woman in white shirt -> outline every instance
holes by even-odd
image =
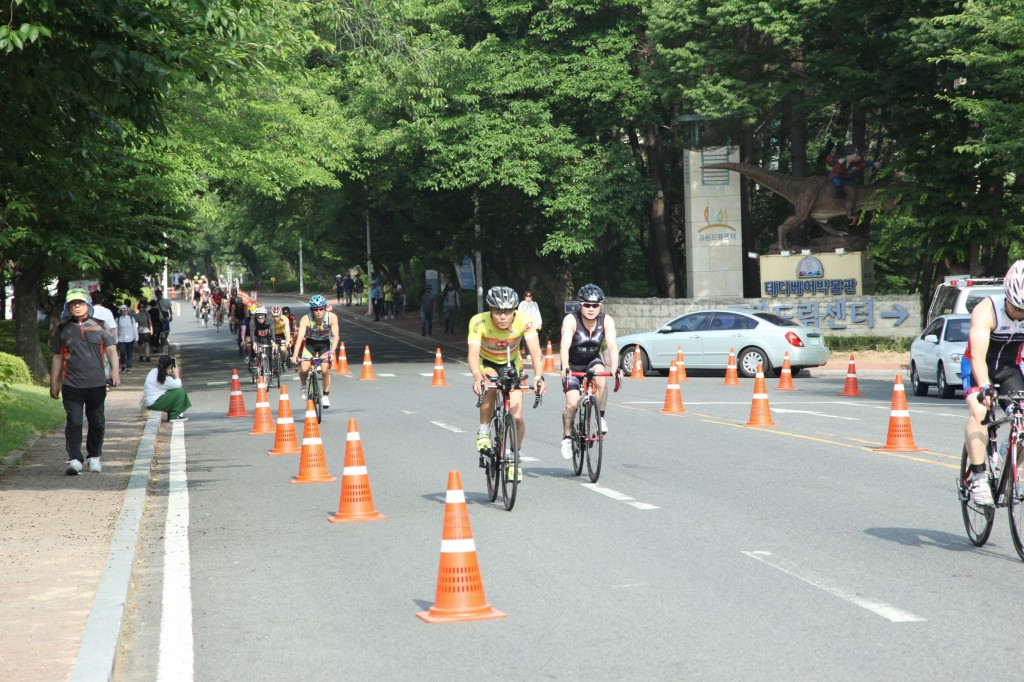
[[[531,290],[525,290],[523,299],[518,306],[518,310],[522,311],[530,316],[533,320],[535,329],[539,335],[542,328],[542,319],[540,310],[538,305],[533,299],[533,295]],[[524,339],[521,348],[522,358],[529,359],[529,352]]]
[[[151,370],[147,376],[143,389],[143,401],[147,409],[166,412],[169,420],[187,421],[185,413],[192,405],[183,387],[178,372],[175,359],[167,355],[163,355],[158,358],[158,367]]]
[[[138,326],[127,305],[120,305],[119,310],[119,315],[116,319],[117,341],[118,352],[122,371],[129,374],[132,370],[132,362],[134,345],[138,338]]]

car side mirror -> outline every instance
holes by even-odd
[[[934,344],[938,344],[939,341],[937,335],[931,334],[925,336],[923,340]]]
[[[670,325],[666,325],[658,329],[658,333],[660,334],[673,333],[673,330],[674,331]]]

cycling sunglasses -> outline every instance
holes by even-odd
[[[317,311],[322,311],[326,310],[326,306],[322,306],[318,307],[311,307],[310,310],[314,312]]]
[[[583,303],[582,302],[581,307],[586,308],[599,308],[601,304],[599,303]]]
[[[508,315],[515,313],[517,309],[508,309],[492,308],[491,311],[493,314]]]

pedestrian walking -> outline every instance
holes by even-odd
[[[166,412],[169,420],[187,421],[186,412],[192,405],[182,383],[175,359],[167,355],[163,355],[158,358],[158,366],[148,373],[143,389],[143,401],[148,410]]]
[[[445,327],[445,333],[455,333],[455,329],[458,315],[461,305],[459,290],[450,279],[441,293]]]
[[[117,343],[120,366],[123,373],[131,373],[133,364],[132,356],[135,344],[139,337],[138,327],[135,319],[127,305],[121,305],[118,309],[119,314],[116,319],[117,331]]]
[[[419,300],[420,308],[421,330],[421,336],[432,336],[432,321],[434,313],[434,306],[436,297],[432,290],[432,286],[427,285],[421,295]]]
[[[534,322],[534,328],[538,333],[538,337],[542,338],[541,332],[542,328],[542,319],[539,305],[533,300],[533,294],[531,290],[525,290],[523,299],[518,306],[518,310],[522,311],[530,316]],[[530,359],[529,351],[524,341],[521,348],[524,358]]]

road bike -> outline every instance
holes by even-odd
[[[214,316],[214,323],[217,333],[220,329],[223,323],[223,318],[224,312],[222,306],[217,306]]]
[[[267,346],[262,345],[258,345],[255,357],[251,364],[252,383],[256,384],[265,378],[270,369],[270,361],[267,352]]]
[[[321,422],[323,409],[322,401],[323,397],[322,385],[323,379],[322,375],[323,371],[322,364],[326,362],[328,372],[330,369],[329,353],[321,356],[315,357],[310,360],[312,364],[308,377],[307,392],[307,400],[313,400],[318,425]]]
[[[480,455],[485,471],[489,500],[495,502],[500,484],[505,509],[511,511],[515,504],[518,486],[521,475],[521,466],[518,429],[510,408],[510,395],[512,391],[519,390],[526,377],[510,364],[506,366],[498,376],[486,375],[480,382],[482,390],[477,402],[478,409],[483,402],[485,390],[495,390],[500,392],[500,399],[496,399],[494,412],[488,424],[491,447]],[[537,393],[533,407],[538,407],[543,397]]]
[[[199,313],[203,324],[204,328],[208,328],[209,314],[210,310],[208,304],[204,302],[201,304]]]
[[[573,455],[573,469],[576,476],[581,475],[585,457],[589,476],[592,483],[596,483],[600,475],[603,455],[603,444],[605,436],[601,429],[599,408],[594,378],[612,376],[612,372],[597,372],[592,369],[585,372],[571,372],[572,376],[581,378],[581,399],[577,409],[570,435]],[[616,374],[614,392],[620,389],[620,376]]]
[[[1020,456],[1024,438],[1024,391],[1018,391],[1007,395],[994,395],[986,417],[982,423],[988,430],[988,441],[986,445],[987,483],[991,488],[994,505],[986,506],[975,504],[970,495],[971,482],[970,462],[966,446],[963,450],[957,486],[965,527],[970,541],[976,546],[983,546],[990,536],[997,507],[1007,507],[1012,540],[1019,557],[1024,561],[1024,485],[1021,481],[1018,466],[1024,458]],[[1008,422],[1011,426],[1006,440],[1000,445],[998,434],[999,427]],[[1005,407],[1005,416],[1000,416],[999,411]]]
[[[282,364],[280,349],[275,343],[271,348],[271,352],[269,366],[270,377],[268,386],[272,386],[280,388],[281,384]]]

